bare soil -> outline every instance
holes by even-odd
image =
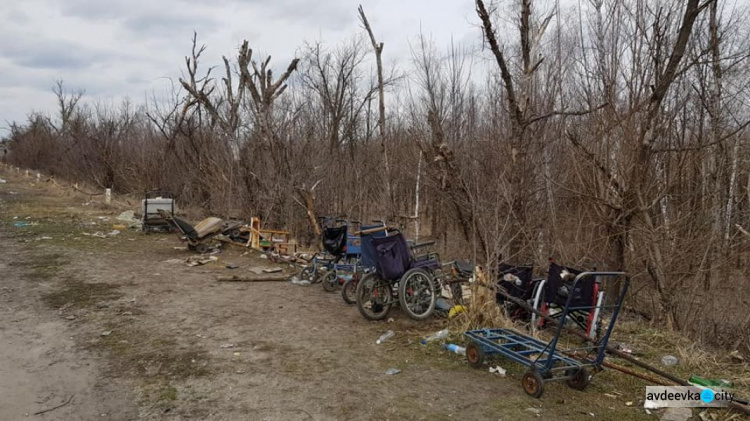
[[[337,294],[326,294],[319,285],[304,287],[285,282],[251,283],[218,283],[218,275],[249,275],[252,267],[278,266],[240,248],[225,247],[218,262],[192,268],[171,259],[185,260],[192,253],[173,249],[181,244],[174,234],[144,234],[131,229],[109,238],[90,237],[83,233],[109,232],[121,210],[138,208],[135,200],[104,207],[99,197],[91,198],[1,170],[0,215],[0,419],[88,420],[93,419],[309,420],[348,419],[650,419],[642,408],[643,384],[605,371],[583,392],[573,391],[561,383],[550,383],[542,399],[528,398],[519,386],[523,369],[503,359],[492,362],[510,370],[506,378],[468,367],[462,357],[448,353],[436,345],[420,346],[419,339],[446,326],[442,319],[414,323],[396,310],[392,322],[368,322]],[[396,330],[396,337],[381,346],[374,342],[387,329]],[[386,375],[388,368],[400,368],[400,374]],[[64,406],[39,415],[32,415],[67,402]],[[240,265],[239,269],[225,269],[226,262]],[[17,221],[36,224],[16,228]],[[297,269],[283,266],[289,275]]]

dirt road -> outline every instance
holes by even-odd
[[[189,252],[173,249],[179,244],[175,235],[147,235],[131,230],[104,239],[85,234],[111,232],[114,219],[124,206],[103,206],[94,199],[1,171],[0,176],[8,181],[0,187],[0,419],[82,420],[95,419],[306,420],[349,419],[593,419],[639,419],[647,416],[641,408],[625,406],[624,401],[638,400],[641,388],[625,391],[618,400],[601,397],[623,386],[611,374],[603,374],[586,392],[575,392],[560,384],[550,384],[542,400],[528,398],[520,388],[521,369],[505,361],[498,362],[510,370],[507,379],[468,367],[462,358],[434,346],[419,346],[419,338],[445,326],[440,318],[424,323],[412,322],[395,310],[392,323],[367,323],[353,307],[345,305],[338,294],[326,294],[320,286],[304,287],[286,283],[216,283],[216,275],[248,274],[249,268],[273,265],[257,255],[241,256],[242,250],[225,250],[216,264],[188,268],[183,262]],[[374,339],[390,328],[398,333],[393,340],[378,346]],[[223,266],[230,261],[241,267],[231,271]],[[385,375],[388,368],[399,368],[401,374]],[[41,415],[32,414],[66,404]],[[17,222],[33,224],[18,228]]]

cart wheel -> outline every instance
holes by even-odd
[[[322,283],[323,287],[326,292],[334,292],[339,284],[337,275],[335,271],[331,271],[322,276]]]
[[[356,294],[357,280],[351,279],[345,282],[342,288],[342,297],[345,303],[350,305],[356,303]]]
[[[209,251],[209,247],[207,244],[203,243],[198,243],[200,244],[195,245],[195,251],[200,254],[204,254],[208,252]]]
[[[525,392],[529,395],[535,398],[541,397],[544,391],[544,383],[542,378],[540,374],[536,371],[532,370],[527,370],[524,374],[522,378],[522,386]]]
[[[590,376],[585,368],[581,367],[576,369],[570,369],[566,371],[566,376],[570,376],[567,380],[567,384],[570,388],[581,391],[585,389],[588,385],[590,381]]]
[[[373,273],[365,276],[357,282],[356,293],[356,300],[357,308],[364,318],[372,321],[385,319],[388,315],[394,301],[391,290],[392,285],[381,280],[377,275]]]
[[[466,348],[466,353],[467,361],[469,365],[475,368],[481,368],[485,358],[485,353],[482,345],[478,344],[474,342],[470,342]]]

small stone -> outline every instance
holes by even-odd
[[[112,331],[105,331],[100,334],[100,335],[104,337],[109,336],[111,335]]]

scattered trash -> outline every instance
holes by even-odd
[[[438,311],[448,312],[451,308],[451,304],[445,299],[441,297],[436,300],[435,309]]]
[[[536,415],[540,415],[542,412],[543,411],[539,408],[531,407],[526,409],[527,412],[530,412]]]
[[[659,421],[685,421],[689,420],[692,416],[692,408],[683,408],[671,407],[666,409]]]
[[[274,267],[272,268],[264,269],[263,272],[266,273],[275,273],[282,272],[283,270],[282,268],[278,267]]]
[[[501,376],[501,377],[505,377],[506,375],[506,370],[499,366],[494,366],[496,367],[490,367],[489,370],[490,373],[497,374]]]
[[[394,319],[393,318],[389,318],[387,322],[388,323],[393,323],[394,321]]]
[[[220,348],[225,349],[234,348],[236,345],[232,343],[228,343],[226,344],[222,344],[220,347]]]
[[[307,286],[311,285],[310,281],[306,280],[300,280],[297,276],[293,276],[290,280],[291,283],[295,285],[298,285]]]
[[[386,369],[386,374],[389,375],[393,375],[397,374],[401,372],[401,370],[395,368],[391,368],[387,370]]]
[[[13,224],[16,228],[20,228],[36,225],[36,223],[25,222],[21,221],[22,222],[16,222]]]
[[[107,337],[105,336],[110,336],[112,332],[113,331],[105,331],[101,333],[100,336]]]
[[[238,264],[234,263],[228,263],[224,266],[228,269],[236,269],[240,267]]]
[[[74,315],[70,315],[65,318],[68,320],[75,320],[76,318],[76,316]]]
[[[127,229],[127,226],[122,224],[115,224],[111,227],[115,230],[117,230],[122,231]]]
[[[248,277],[242,276],[221,276],[217,277],[217,282],[282,282],[287,281],[287,276],[282,274],[280,275],[274,275],[252,276]]]
[[[134,211],[130,210],[121,213],[116,219],[119,221],[124,222],[131,227],[138,227],[141,225],[141,221],[136,218]]]
[[[234,357],[238,357],[242,354],[239,352],[234,352],[233,355]]]
[[[453,307],[449,311],[448,315],[449,319],[451,319],[455,317],[459,314],[464,313],[467,309],[467,308],[461,305],[457,305]]]
[[[44,237],[39,237],[38,240],[53,240],[53,238],[48,236],[42,236]]]
[[[733,388],[734,386],[733,382],[723,379],[708,379],[700,377],[696,375],[694,375],[689,378],[689,383],[700,386],[709,387],[720,387]]]
[[[259,257],[262,259],[268,259],[268,256],[264,254],[263,254]]]
[[[107,238],[116,236],[120,234],[120,231],[116,230],[114,230],[108,233],[105,233],[98,231],[94,233],[82,233],[82,235],[86,236],[90,236],[100,238]]]
[[[740,354],[738,350],[733,350],[729,355],[730,358],[737,362],[741,362],[740,363],[744,362],[744,357]]]
[[[699,417],[701,420],[702,421],[710,421],[711,419],[708,414],[707,411],[703,411],[699,413]]]
[[[626,402],[625,405],[629,407],[632,406],[633,406],[634,402],[630,401]]]
[[[455,344],[444,344],[443,347],[447,350],[451,352],[453,352],[460,355],[465,355],[466,353],[466,348]]]
[[[625,353],[633,355],[632,354],[632,350],[630,346],[624,343],[618,343],[617,345],[617,349],[622,352]]]
[[[191,256],[184,261],[190,267],[198,266],[208,264],[206,263],[214,262],[220,260],[214,256]]]
[[[4,184],[8,182],[4,179],[0,179],[0,184]]]
[[[443,329],[428,337],[422,340],[421,342],[423,345],[429,342],[446,338],[449,334],[451,332],[447,329]]]
[[[263,273],[264,269],[261,267],[253,267],[249,269],[247,269],[251,272],[259,275]]]
[[[188,247],[184,246],[177,246],[173,247],[174,250],[183,251],[187,251],[188,249]]]
[[[388,330],[388,331],[379,337],[380,338],[376,340],[376,344],[381,344],[389,339],[395,335],[395,334],[392,330]]]
[[[661,361],[662,365],[667,366],[673,366],[677,364],[678,364],[679,360],[677,357],[671,355],[667,355],[662,357]]]
[[[164,262],[164,263],[175,264],[179,264],[184,262],[184,260],[182,259],[169,259],[165,261]]]

